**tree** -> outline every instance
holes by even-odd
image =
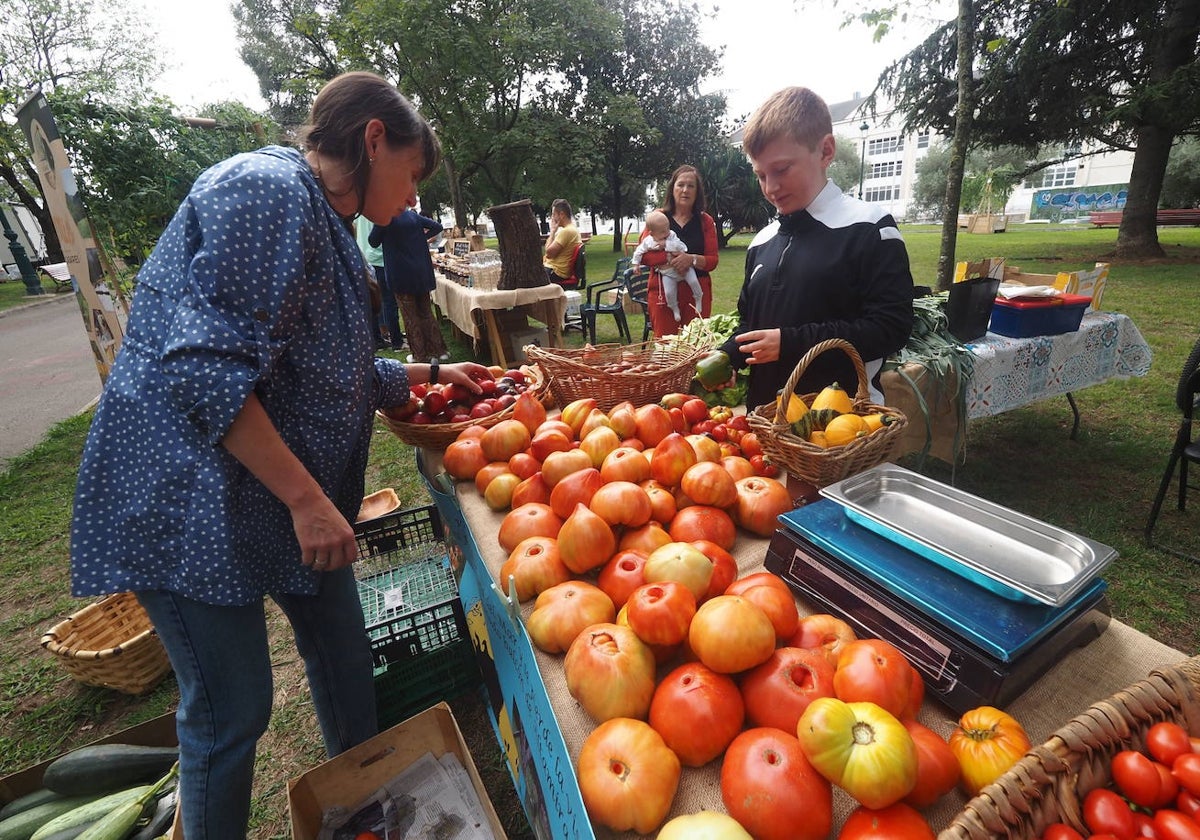
[[[0,4],[0,180],[37,220],[45,236],[51,260],[62,260],[61,247],[24,138],[15,121],[15,111],[33,92],[87,91],[98,100],[135,101],[149,85],[147,81],[158,66],[151,42],[136,35],[144,28],[133,11],[120,0],[102,4],[96,0],[7,0]]]
[[[629,204],[630,197],[644,193],[647,183],[665,179],[678,164],[699,162],[706,152],[725,142],[720,121],[726,107],[723,95],[699,93],[699,84],[717,69],[720,53],[702,43],[698,27],[701,12],[695,3],[672,0],[652,6],[633,0],[603,0],[605,7],[621,21],[621,37],[615,49],[581,57],[579,73],[586,79],[585,112],[593,123],[604,128],[599,140],[606,189],[598,207],[614,220],[613,251],[620,251],[622,221],[629,210],[640,211],[642,206]]]
[[[862,177],[862,169],[861,144],[864,140],[855,140],[844,137],[835,137],[835,157],[826,174],[845,193],[857,196]]]
[[[1191,208],[1200,207],[1200,142],[1195,138],[1188,138],[1173,148],[1168,163],[1160,203],[1164,208]]]
[[[977,149],[970,152],[965,163],[960,203],[955,212],[994,212],[1003,208],[1015,187],[1026,177],[1055,161],[1042,158],[1030,158],[1026,150],[1011,146],[998,149]],[[907,209],[910,216],[921,219],[941,217],[944,213],[945,186],[948,175],[949,146],[943,142],[933,142],[924,157],[917,162],[912,205]],[[991,196],[984,196],[989,187]]]
[[[1200,40],[1200,0],[1101,0],[1091,4],[1021,3],[1014,0],[961,0],[959,21],[939,28],[919,47],[887,71],[885,87],[905,114],[907,126],[930,127],[945,132],[965,117],[974,122],[974,131],[965,138],[966,144],[1019,145],[1031,150],[1039,145],[1093,142],[1135,151],[1128,199],[1118,238],[1116,255],[1134,258],[1160,256],[1155,215],[1171,146],[1176,137],[1200,132],[1200,91],[1197,47]],[[963,109],[965,98],[977,99],[978,107]],[[962,26],[967,14],[974,15],[975,25]],[[968,49],[974,39],[983,49]]]
[[[763,196],[752,168],[743,151],[727,144],[700,159],[698,166],[704,180],[710,214],[714,218],[720,248],[726,248],[733,235],[745,230],[758,230],[768,223],[774,211]]]

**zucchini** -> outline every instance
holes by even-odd
[[[147,824],[141,828],[132,836],[131,840],[153,840],[169,833],[171,827],[173,823],[178,800],[178,792],[175,788],[159,798]]]
[[[132,785],[143,784],[159,778],[169,770],[178,758],[178,749],[174,747],[155,747],[118,744],[106,744],[81,747],[58,758],[46,768],[43,778],[44,786],[65,795],[83,795],[111,791]]]
[[[0,822],[16,814],[41,804],[63,798],[62,795],[43,787],[23,796],[19,797],[0,808]]]
[[[60,830],[78,825],[97,821],[115,809],[129,802],[134,801],[151,789],[151,786],[138,786],[96,798],[85,804],[80,805],[41,824],[29,836],[29,840],[44,840]]]
[[[78,840],[125,840],[133,831],[148,805],[166,786],[174,781],[178,771],[178,765],[176,762],[167,774],[136,799],[114,809],[80,835]]]
[[[75,840],[85,831],[90,827],[95,824],[96,820],[60,830],[51,835],[46,836],[43,840]]]
[[[14,814],[0,822],[0,840],[29,840],[41,826],[50,821],[94,801],[96,796],[85,796],[83,797],[63,797],[36,805]]]

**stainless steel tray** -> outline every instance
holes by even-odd
[[[1062,607],[1081,591],[1118,555],[1112,548],[892,464],[884,464],[823,488],[820,492],[843,507],[847,515],[865,527],[998,594],[1016,600],[1029,600]]]

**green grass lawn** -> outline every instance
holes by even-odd
[[[1092,387],[1076,395],[1083,417],[1078,440],[1068,439],[1071,416],[1065,400],[1054,399],[970,424],[966,461],[952,476],[961,488],[1116,547],[1121,555],[1107,573],[1113,616],[1191,655],[1200,650],[1200,587],[1195,587],[1196,566],[1144,545],[1141,532],[1178,424],[1173,395],[1184,358],[1200,332],[1199,292],[1200,229],[1164,228],[1159,231],[1168,258],[1146,264],[1113,264],[1103,305],[1131,316],[1153,349],[1154,361],[1149,376]],[[68,596],[68,529],[71,495],[89,415],[58,425],[41,445],[15,460],[0,476],[0,718],[0,775],[172,708],[177,696],[170,679],[146,697],[133,698],[75,684],[37,645],[42,631],[80,605]],[[281,623],[274,617],[277,711],[260,749],[252,837],[287,837],[285,780],[319,760],[319,740],[294,649]],[[1029,226],[994,235],[959,235],[959,259],[1000,256],[1032,273],[1087,268],[1113,251],[1117,231]],[[367,488],[395,487],[405,507],[428,503],[410,449],[380,426],[373,441]],[[735,309],[748,237],[740,237],[722,255],[714,280],[715,312]],[[1158,530],[1162,539],[1200,554],[1200,493],[1189,512],[1179,513],[1169,499]],[[936,226],[904,228],[917,283],[933,284],[940,235]],[[609,277],[617,256],[598,238],[588,247],[589,282]],[[472,744],[478,762],[492,764],[485,724]],[[472,351],[446,329],[455,358],[466,358]],[[617,340],[611,317],[600,322],[600,341]],[[935,462],[925,467],[936,479],[951,480],[950,468]],[[13,284],[0,284],[0,305],[4,305]],[[630,328],[639,336],[642,316],[633,315]],[[568,343],[581,344],[579,333],[568,333]],[[522,836],[518,815],[512,836]]]

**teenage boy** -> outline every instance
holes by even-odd
[[[751,409],[773,401],[806,351],[822,340],[840,337],[853,345],[866,365],[873,403],[883,402],[876,378],[883,359],[903,346],[911,333],[913,283],[905,245],[892,216],[875,206],[845,195],[825,174],[836,153],[830,114],[825,102],[808,88],[790,87],[773,94],[751,117],[745,128],[743,148],[752,165],[763,194],[777,210],[780,218],[759,232],[748,248],[744,284],[738,300],[739,327],[736,334],[720,348],[729,354],[735,370],[750,368],[746,406]],[[833,349],[816,356],[799,381],[798,394],[813,393],[835,381],[853,395],[859,382],[852,360],[841,350]]]

